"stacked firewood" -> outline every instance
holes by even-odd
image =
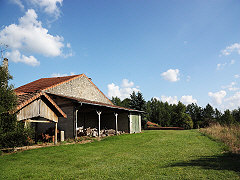
[[[81,128],[78,128],[77,132],[78,134],[78,136],[82,136],[97,137],[98,135],[98,129],[96,128],[90,128],[90,127],[85,129]],[[117,132],[116,134],[116,130],[112,129],[102,129],[100,132],[101,137],[112,136],[117,134],[120,135],[118,134],[123,134],[126,132],[122,131],[117,131]]]

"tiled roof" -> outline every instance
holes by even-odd
[[[48,94],[57,96],[65,98],[79,102],[83,103],[88,104],[94,105],[107,107],[117,109],[125,110],[130,111],[139,112],[143,113],[144,111],[137,110],[123,107],[118,106],[110,104],[103,103],[95,101],[85,100],[87,99],[78,98],[66,96],[53,94],[48,93]]]
[[[60,77],[46,78],[42,78],[38,80],[31,82],[25,85],[19,87],[15,89],[15,92],[18,94],[25,92],[31,92],[31,93],[47,89],[63,83],[73,79],[77,77],[82,76],[82,74],[78,75],[76,75]]]

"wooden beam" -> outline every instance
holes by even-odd
[[[100,120],[101,118],[100,117],[102,112],[100,111],[96,111],[98,115],[99,122],[98,126],[99,124],[98,133],[99,138],[100,136]]]
[[[23,120],[23,122],[28,122],[41,123],[51,123],[51,121],[45,120],[47,121],[41,120]]]
[[[58,123],[56,121],[55,126],[55,134],[54,143],[56,146],[57,142],[57,125]]]
[[[75,123],[75,127],[76,125],[75,130],[75,139],[77,139],[77,127],[78,129],[77,125],[78,126],[77,122],[78,116],[78,110],[76,110]]]
[[[116,129],[116,134],[117,136],[118,128],[118,114],[116,113],[114,113],[115,117]]]

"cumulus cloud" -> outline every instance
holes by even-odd
[[[208,96],[211,97],[212,100],[215,105],[221,105],[224,97],[225,97],[227,93],[225,92],[227,91],[222,90],[220,91],[215,93],[211,92],[208,93]]]
[[[224,107],[230,109],[235,109],[239,107],[240,107],[240,92],[236,92],[234,95],[229,97],[224,100],[225,104]]]
[[[231,45],[226,47],[225,49],[221,51],[221,55],[227,56],[231,54],[233,52],[238,52],[236,53],[240,54],[240,44],[239,43],[235,43]]]
[[[177,96],[163,96],[165,95],[161,96],[160,100],[163,102],[168,102],[170,104],[178,104]]]
[[[6,54],[5,54],[7,58],[12,60],[12,61],[17,63],[20,62],[33,66],[37,66],[41,64],[40,63],[34,56],[30,56],[28,57],[24,55],[21,54],[18,50],[15,50],[10,52],[6,52]]]
[[[178,97],[176,96],[168,96],[162,95],[161,98],[154,96],[156,97],[152,97],[160,101],[164,102],[168,102],[170,104],[178,104]],[[180,100],[183,104],[187,105],[193,103],[197,103],[197,100],[192,97],[192,95],[185,95],[181,97]]]
[[[51,77],[61,77],[66,76],[75,75],[75,73],[74,72],[70,72],[70,74],[65,73],[61,74],[63,73],[55,73],[51,74]]]
[[[44,12],[48,14],[53,15],[57,18],[60,16],[60,11],[59,6],[63,6],[62,5],[63,0],[31,0],[30,2],[34,5],[39,7],[44,10]]]
[[[238,83],[234,82],[232,82],[228,85],[224,86],[221,87],[224,89],[228,89],[230,91],[236,91],[240,89],[234,86]]]
[[[166,80],[171,82],[175,82],[181,79],[179,77],[180,74],[178,69],[170,69],[168,70],[167,71],[162,73],[161,76]]]
[[[114,97],[118,97],[122,100],[126,98],[129,98],[131,93],[134,91],[136,92],[140,91],[140,90],[138,86],[134,87],[134,83],[133,82],[128,80],[129,79],[123,79],[122,82],[121,86],[115,85],[114,83],[108,84],[108,97],[110,98]]]
[[[63,37],[56,35],[56,36],[49,34],[47,29],[42,27],[42,25],[41,21],[38,21],[37,18],[38,17],[36,13],[33,9],[29,9],[25,14],[23,17],[19,18],[19,24],[12,24],[8,26],[7,26],[1,31],[0,32],[0,43],[9,45],[10,50],[11,48],[14,53],[17,49],[20,52],[24,52],[29,54],[36,53],[41,55],[54,57],[57,56],[65,56],[62,51],[63,51],[64,45],[63,43],[64,39]],[[18,61],[21,62],[23,61]]]
[[[193,97],[189,95],[186,95],[182,96],[180,101],[184,104],[189,105],[187,104],[197,103],[197,100],[195,99],[193,99]]]

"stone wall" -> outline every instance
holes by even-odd
[[[60,95],[73,97],[78,98],[86,99],[87,100],[100,102],[108,104],[112,104],[110,100],[101,93],[91,82],[86,76],[80,76],[80,77],[54,87],[47,90],[45,91],[54,94]]]

